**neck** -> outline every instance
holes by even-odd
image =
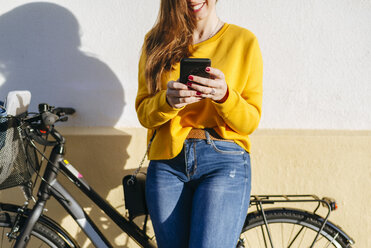
[[[217,13],[214,13],[209,16],[208,17],[201,20],[197,20],[196,28],[195,29],[193,33],[193,37],[194,43],[195,44],[199,43],[210,38],[219,30],[221,23],[222,23],[216,14]]]

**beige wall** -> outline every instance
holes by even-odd
[[[315,194],[319,196],[331,196],[337,200],[339,209],[331,214],[330,220],[341,226],[346,232],[356,240],[356,247],[371,247],[371,241],[369,237],[371,230],[371,215],[368,208],[371,204],[371,185],[370,181],[371,171],[371,131],[324,131],[302,130],[258,130],[252,136],[253,147],[251,153],[252,159],[253,179],[252,194]],[[130,173],[138,164],[145,150],[145,130],[140,128],[117,129],[105,128],[61,128],[67,139],[67,158],[83,175],[90,182],[91,186],[115,206],[120,212],[124,214],[124,204],[121,180],[124,175]],[[91,203],[79,195],[78,199],[85,208],[92,216],[117,247],[137,247],[128,238]],[[93,247],[77,227],[58,205],[49,201],[47,214],[53,217],[75,235],[78,241],[85,247]],[[0,192],[0,200],[9,199],[13,202],[23,202],[22,196],[18,188]],[[76,190],[70,190],[75,196]],[[69,185],[69,181],[63,180]]]

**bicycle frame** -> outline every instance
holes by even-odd
[[[35,224],[41,215],[47,200],[52,196],[56,199],[73,218],[89,238],[96,247],[113,247],[109,242],[79,204],[57,180],[57,175],[59,171],[65,173],[70,180],[87,196],[105,212],[119,227],[139,244],[143,247],[156,248],[155,244],[135,223],[123,216],[105,200],[94,191],[83,178],[81,174],[69,163],[63,158],[64,150],[64,142],[57,144],[52,150],[43,178],[46,180],[41,182],[38,192],[38,199],[29,217],[23,226],[14,247],[25,247],[29,239],[30,234]],[[63,137],[55,130],[53,130],[52,136]]]
[[[128,218],[122,215],[104,199],[98,195],[94,189],[90,187],[81,174],[66,160],[64,160],[64,145],[65,141],[64,137],[55,130],[53,125],[57,118],[67,120],[63,115],[73,113],[75,110],[68,108],[57,108],[51,107],[46,104],[40,104],[39,109],[40,115],[36,115],[25,119],[25,132],[25,136],[33,140],[42,145],[49,146],[53,146],[49,159],[42,155],[48,161],[38,190],[37,197],[37,202],[31,210],[27,208],[28,202],[32,196],[30,190],[23,191],[28,199],[26,203],[23,207],[10,204],[0,204],[0,210],[12,212],[12,217],[15,212],[19,214],[15,216],[10,233],[6,235],[11,239],[17,239],[14,247],[19,248],[25,247],[30,239],[30,235],[37,222],[44,223],[52,228],[52,232],[55,232],[63,238],[72,247],[79,247],[68,233],[56,223],[42,214],[46,203],[52,195],[58,202],[71,216],[86,234],[95,246],[104,248],[112,246],[107,239],[78,203],[62,185],[58,182],[57,177],[58,173],[62,172],[93,202],[108,215],[111,220],[141,246],[144,247],[155,248],[156,246],[152,239],[145,234],[145,225],[142,229]],[[255,218],[256,213],[263,218],[263,224],[259,224],[263,233],[264,243],[267,248],[269,243],[273,248],[273,244],[267,218],[272,211],[276,211],[276,209],[263,209],[264,204],[303,202],[317,202],[318,205],[310,216],[314,216],[316,220],[321,224],[311,245],[313,247],[319,235],[326,225],[329,225],[331,229],[336,231],[336,237],[330,237],[334,239],[339,235],[346,240],[348,244],[354,244],[354,241],[343,231],[328,220],[329,215],[332,210],[336,209],[336,203],[329,198],[320,199],[314,195],[252,195],[250,199],[250,206],[255,205],[258,212],[248,213],[245,221],[245,225],[249,225],[248,220]],[[327,216],[324,218],[315,215],[321,203],[328,208]],[[54,137],[56,141],[49,141],[41,136],[46,133]],[[239,247],[244,247],[244,241],[240,238],[237,245]],[[290,244],[290,246],[303,229],[301,228]],[[304,213],[306,212],[300,209],[297,211]],[[17,230],[20,229],[19,236]]]
[[[40,218],[46,202],[47,202],[52,195],[58,202],[72,217],[86,234],[95,246],[104,248],[112,246],[79,204],[61,184],[57,181],[57,176],[60,171],[64,173],[86,196],[108,215],[111,220],[141,246],[144,247],[155,248],[156,244],[146,234],[141,228],[127,218],[123,216],[103,198],[98,195],[94,189],[90,187],[81,174],[66,160],[64,160],[64,138],[54,128],[49,132],[58,142],[49,142],[48,144],[55,144],[52,150],[37,194],[38,198],[36,203],[25,222],[21,227],[20,234],[17,239],[14,247],[21,248],[26,246],[32,231],[36,223]],[[331,211],[335,207],[335,203],[328,199],[320,199],[316,196],[312,195],[252,195],[250,201],[250,205],[255,205],[258,211],[263,217],[268,239],[264,235],[264,241],[267,245],[267,239],[273,248],[271,236],[262,204],[273,204],[281,202],[317,202],[318,206],[313,213],[317,211],[321,203],[328,208],[328,215],[323,219],[322,224],[311,246],[313,247],[321,231],[328,222],[328,218]],[[344,237],[354,243],[352,239],[339,228],[331,224],[331,227],[336,230]]]

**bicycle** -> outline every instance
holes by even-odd
[[[146,228],[148,219],[146,215],[143,228],[136,224],[133,216],[123,216],[94,190],[75,168],[64,158],[65,144],[65,138],[55,129],[54,124],[59,121],[67,121],[68,115],[76,112],[71,108],[55,108],[46,104],[39,104],[39,113],[29,114],[20,118],[15,117],[5,121],[0,122],[0,131],[9,128],[10,120],[17,124],[12,129],[16,134],[19,130],[19,139],[23,144],[27,162],[41,180],[36,196],[37,200],[32,208],[28,208],[29,203],[33,198],[32,190],[35,184],[28,178],[22,188],[27,199],[25,204],[19,205],[0,203],[0,223],[1,247],[45,247],[80,247],[68,232],[52,219],[43,214],[44,205],[52,196],[61,204],[77,223],[96,247],[113,247],[104,235],[89,217],[78,203],[59,182],[57,177],[61,171],[66,176],[108,216],[119,227],[142,247],[156,247],[155,239],[146,233]],[[250,206],[256,206],[256,211],[248,212],[242,232],[236,248],[253,247],[350,247],[354,244],[353,239],[340,228],[328,220],[331,211],[336,210],[336,202],[332,199],[326,197],[321,199],[314,195],[252,195],[250,199]],[[313,202],[317,204],[316,208],[311,212],[301,209],[288,208],[284,207],[266,208],[262,206],[282,203],[289,204],[298,202],[305,203]],[[39,175],[40,167],[34,152],[39,153],[42,159],[47,161],[43,175]],[[52,149],[48,157],[36,146],[35,142],[45,147],[50,145]],[[315,214],[321,206],[326,207],[328,212],[325,218]],[[8,123],[5,127],[2,123]],[[53,140],[47,138],[51,136]]]

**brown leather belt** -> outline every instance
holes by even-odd
[[[207,139],[205,134],[205,130],[201,129],[192,129],[186,138],[187,139]],[[214,130],[210,129],[211,130],[207,130],[209,134],[211,140],[225,141],[229,142],[233,142],[235,141],[231,140],[224,139],[217,134]]]

